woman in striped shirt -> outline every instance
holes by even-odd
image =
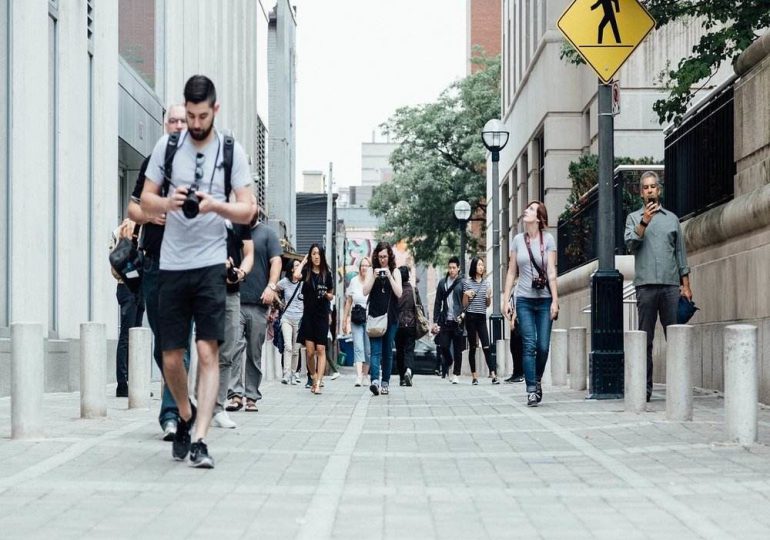
[[[477,340],[481,340],[481,345],[492,380],[492,384],[500,384],[496,372],[496,362],[490,352],[490,342],[487,327],[486,309],[491,304],[492,292],[488,282],[484,277],[485,267],[483,260],[476,256],[471,261],[469,275],[463,282],[463,304],[466,308],[465,321],[469,345],[469,361],[472,373],[472,384],[478,385],[475,355],[477,347]]]

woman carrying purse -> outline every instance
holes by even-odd
[[[354,354],[354,360],[357,376],[355,386],[362,387],[363,377],[369,373],[370,343],[366,330],[366,321],[368,296],[363,293],[363,283],[371,267],[371,263],[369,257],[365,257],[360,260],[358,274],[352,278],[346,292],[345,313],[343,333],[352,333]]]

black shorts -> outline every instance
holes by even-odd
[[[187,348],[190,331],[191,320],[195,320],[196,330],[196,340],[210,341],[215,340],[220,344],[224,341],[225,331],[226,277],[225,264],[195,269],[177,271],[159,270],[159,304],[158,311],[162,350],[167,351]]]

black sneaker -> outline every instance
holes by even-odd
[[[411,387],[413,378],[412,375],[412,370],[408,367],[405,372],[404,379],[405,384],[407,387]]]
[[[536,392],[532,392],[528,394],[527,405],[527,406],[532,407],[537,407],[539,402]]]
[[[210,469],[214,467],[214,460],[208,453],[207,444],[200,438],[197,442],[191,444],[190,451],[190,467]]]
[[[471,384],[474,385],[478,385],[478,380],[477,378],[473,378]]]
[[[500,384],[499,378],[497,376],[493,376],[491,382],[493,385],[497,385]]]
[[[191,446],[191,439],[190,432],[195,422],[197,410],[195,406],[191,403],[190,403],[192,414],[191,418],[187,421],[180,418],[177,426],[177,430],[173,441],[172,450],[172,455],[176,461],[181,461],[186,458]]]
[[[369,388],[372,393],[374,396],[378,396],[380,393],[380,389],[379,385],[377,381],[373,381],[370,386]]]
[[[308,375],[307,381],[305,385],[305,388],[311,388],[313,383],[312,380],[313,379],[309,376]]]
[[[537,385],[535,393],[537,397],[537,401],[539,404],[542,400],[543,394],[542,386],[540,382],[538,382]]]

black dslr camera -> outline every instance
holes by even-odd
[[[238,282],[239,278],[239,275],[235,268],[236,267],[231,266],[227,268],[227,281],[228,281],[233,284]],[[197,210],[196,213],[197,215]]]
[[[532,289],[539,290],[544,289],[547,285],[547,279],[543,276],[539,276],[535,278],[533,278],[532,285],[531,284]]]
[[[199,212],[199,204],[200,200],[196,193],[198,187],[196,183],[194,183],[188,188],[188,192],[185,200],[182,206],[182,211],[186,218],[191,219],[197,216]]]
[[[387,279],[386,271],[383,269],[377,269],[376,272],[377,272],[377,276],[378,278],[383,280]]]
[[[328,289],[325,285],[322,284],[317,286],[317,297],[320,301],[324,299]]]

